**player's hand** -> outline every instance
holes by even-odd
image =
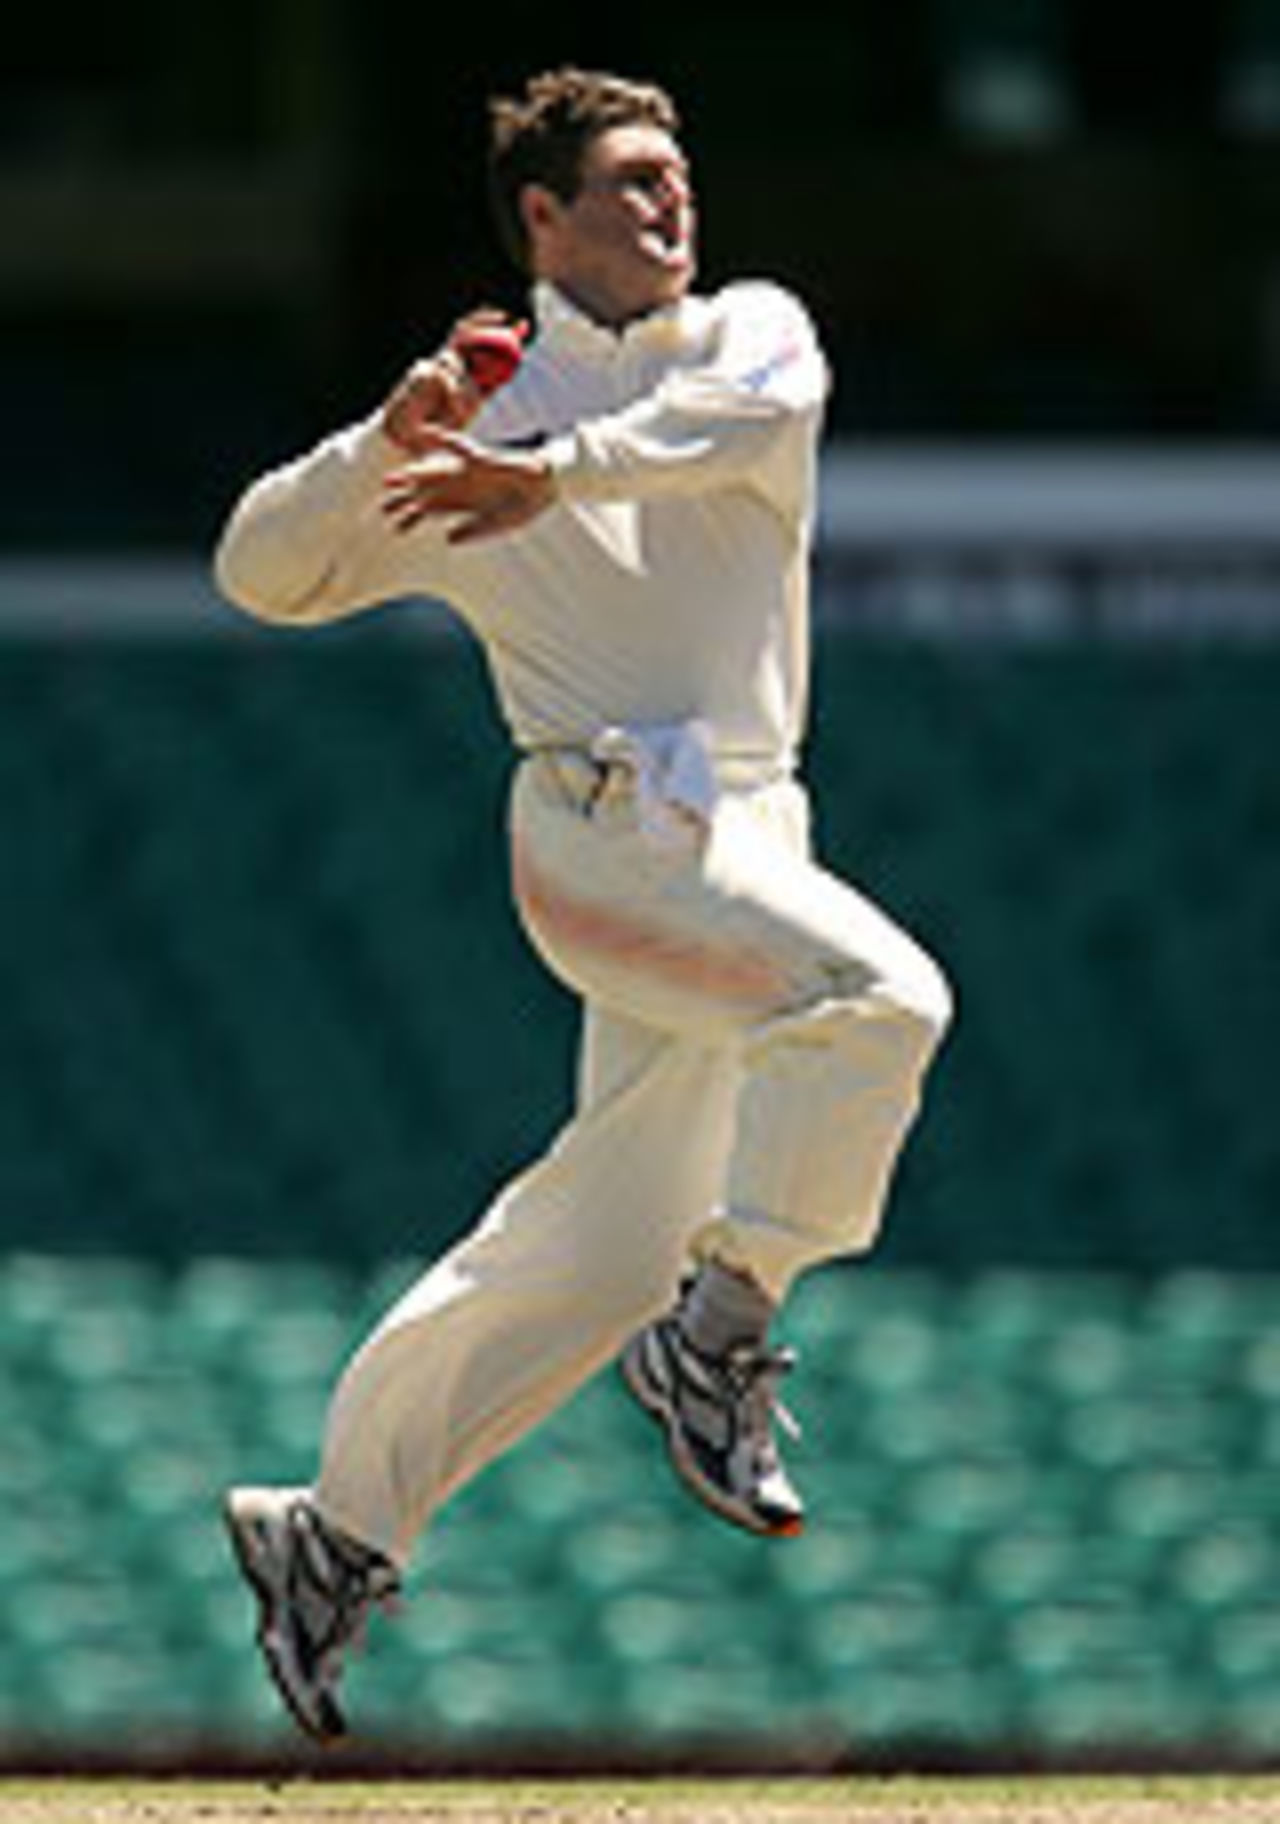
[[[456,345],[469,328],[510,324],[511,319],[502,311],[482,307],[455,322],[443,346],[435,354],[412,364],[383,404],[381,419],[383,433],[409,456],[417,455],[429,447],[430,433],[440,428],[461,430],[474,418],[486,396],[470,375]]]
[[[381,507],[397,532],[406,533],[430,516],[453,519],[446,534],[449,543],[465,544],[521,528],[539,516],[555,498],[555,480],[547,461],[536,453],[491,449],[459,433],[437,428],[424,431],[419,441],[420,456],[386,476]]]

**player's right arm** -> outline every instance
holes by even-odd
[[[392,598],[444,588],[449,549],[439,525],[424,526],[411,540],[392,535],[379,505],[386,476],[424,448],[424,438],[434,429],[456,430],[469,423],[483,400],[458,353],[458,343],[470,326],[501,321],[501,313],[482,311],[461,319],[436,355],[412,365],[371,418],[325,439],[309,453],[266,474],[250,486],[233,509],[217,548],[214,565],[218,586],[228,598],[251,615],[270,622],[310,625],[335,620]]]
[[[425,541],[398,553],[380,532],[371,509],[386,473],[400,458],[375,418],[326,438],[315,450],[262,476],[246,490],[231,514],[215,552],[214,575],[222,593],[251,616],[270,622],[312,625],[341,618],[373,603],[432,585]]]

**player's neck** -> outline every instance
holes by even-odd
[[[647,300],[642,303],[625,302],[585,281],[547,276],[547,280],[573,308],[598,327],[622,335],[631,325],[672,307],[680,301],[678,297],[660,297]]]

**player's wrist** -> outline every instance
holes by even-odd
[[[553,480],[556,493],[566,499],[587,501],[596,498],[608,497],[618,491],[611,488],[608,472],[597,459],[581,425],[549,438],[541,447],[539,452]]]

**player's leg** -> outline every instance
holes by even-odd
[[[551,962],[567,979],[680,1030],[731,1035],[741,1044],[742,1073],[725,1195],[695,1236],[693,1252],[703,1266],[682,1306],[629,1349],[624,1365],[634,1390],[665,1423],[678,1466],[711,1506],[757,1531],[795,1531],[801,1512],[778,1464],[772,1429],[777,1381],[787,1363],[767,1342],[769,1319],[797,1274],[822,1259],[867,1249],[878,1230],[892,1170],[918,1106],[924,1074],[950,1018],[950,991],[933,961],[868,899],[811,862],[803,794],[789,786],[723,798],[708,834],[661,847],[645,841],[623,789],[580,800],[530,769],[515,833],[524,917]]]
[[[863,1251],[875,1238],[893,1166],[919,1105],[922,1082],[951,1017],[950,990],[934,960],[867,897],[814,862],[809,852],[807,800],[794,784],[723,796],[709,833],[666,845],[647,839],[624,792],[577,802],[535,765],[526,769],[517,788],[516,877],[525,923],[552,967],[581,992],[676,1034],[740,1045],[742,1066],[728,1196],[702,1241],[754,1273],[778,1297],[799,1270],[829,1255]]]
[[[588,1010],[584,1025],[578,1112],[546,1156],[501,1193],[480,1226],[410,1288],[351,1360],[331,1403],[319,1477],[313,1490],[233,1490],[226,1517],[242,1567],[261,1604],[260,1641],[273,1677],[303,1728],[324,1739],[345,1727],[336,1695],[343,1650],[374,1605],[394,1587],[427,1520],[456,1489],[564,1401],[674,1294],[687,1254],[687,1239],[718,1195],[731,1139],[737,1068],[732,1050],[673,1037],[598,1010]]]
[[[869,1250],[881,1226],[894,1167],[918,1108],[924,1075],[951,1015],[948,989],[934,965],[867,903],[841,886],[829,909],[844,921],[850,961],[838,969],[825,964],[826,981],[813,1001],[760,1020],[746,1039],[733,1147],[723,1202],[692,1239],[697,1269],[678,1305],[641,1331],[626,1353],[634,1386],[646,1375],[671,1391],[662,1412],[673,1458],[695,1493],[718,1513],[752,1531],[793,1534],[803,1526],[804,1507],[781,1463],[773,1422],[788,1418],[777,1400],[778,1382],[794,1359],[770,1341],[773,1320],[796,1276],[823,1260]],[[827,896],[826,877],[808,882],[805,895],[815,916]]]
[[[479,1227],[412,1286],[352,1360],[333,1399],[315,1499],[330,1522],[403,1563],[431,1514],[477,1471],[558,1406],[619,1349],[633,1329],[670,1302],[686,1259],[688,1234],[704,1219],[723,1182],[737,1083],[733,1051],[654,1031],[594,1009],[585,1022],[580,1109],[547,1154],[500,1193]]]

